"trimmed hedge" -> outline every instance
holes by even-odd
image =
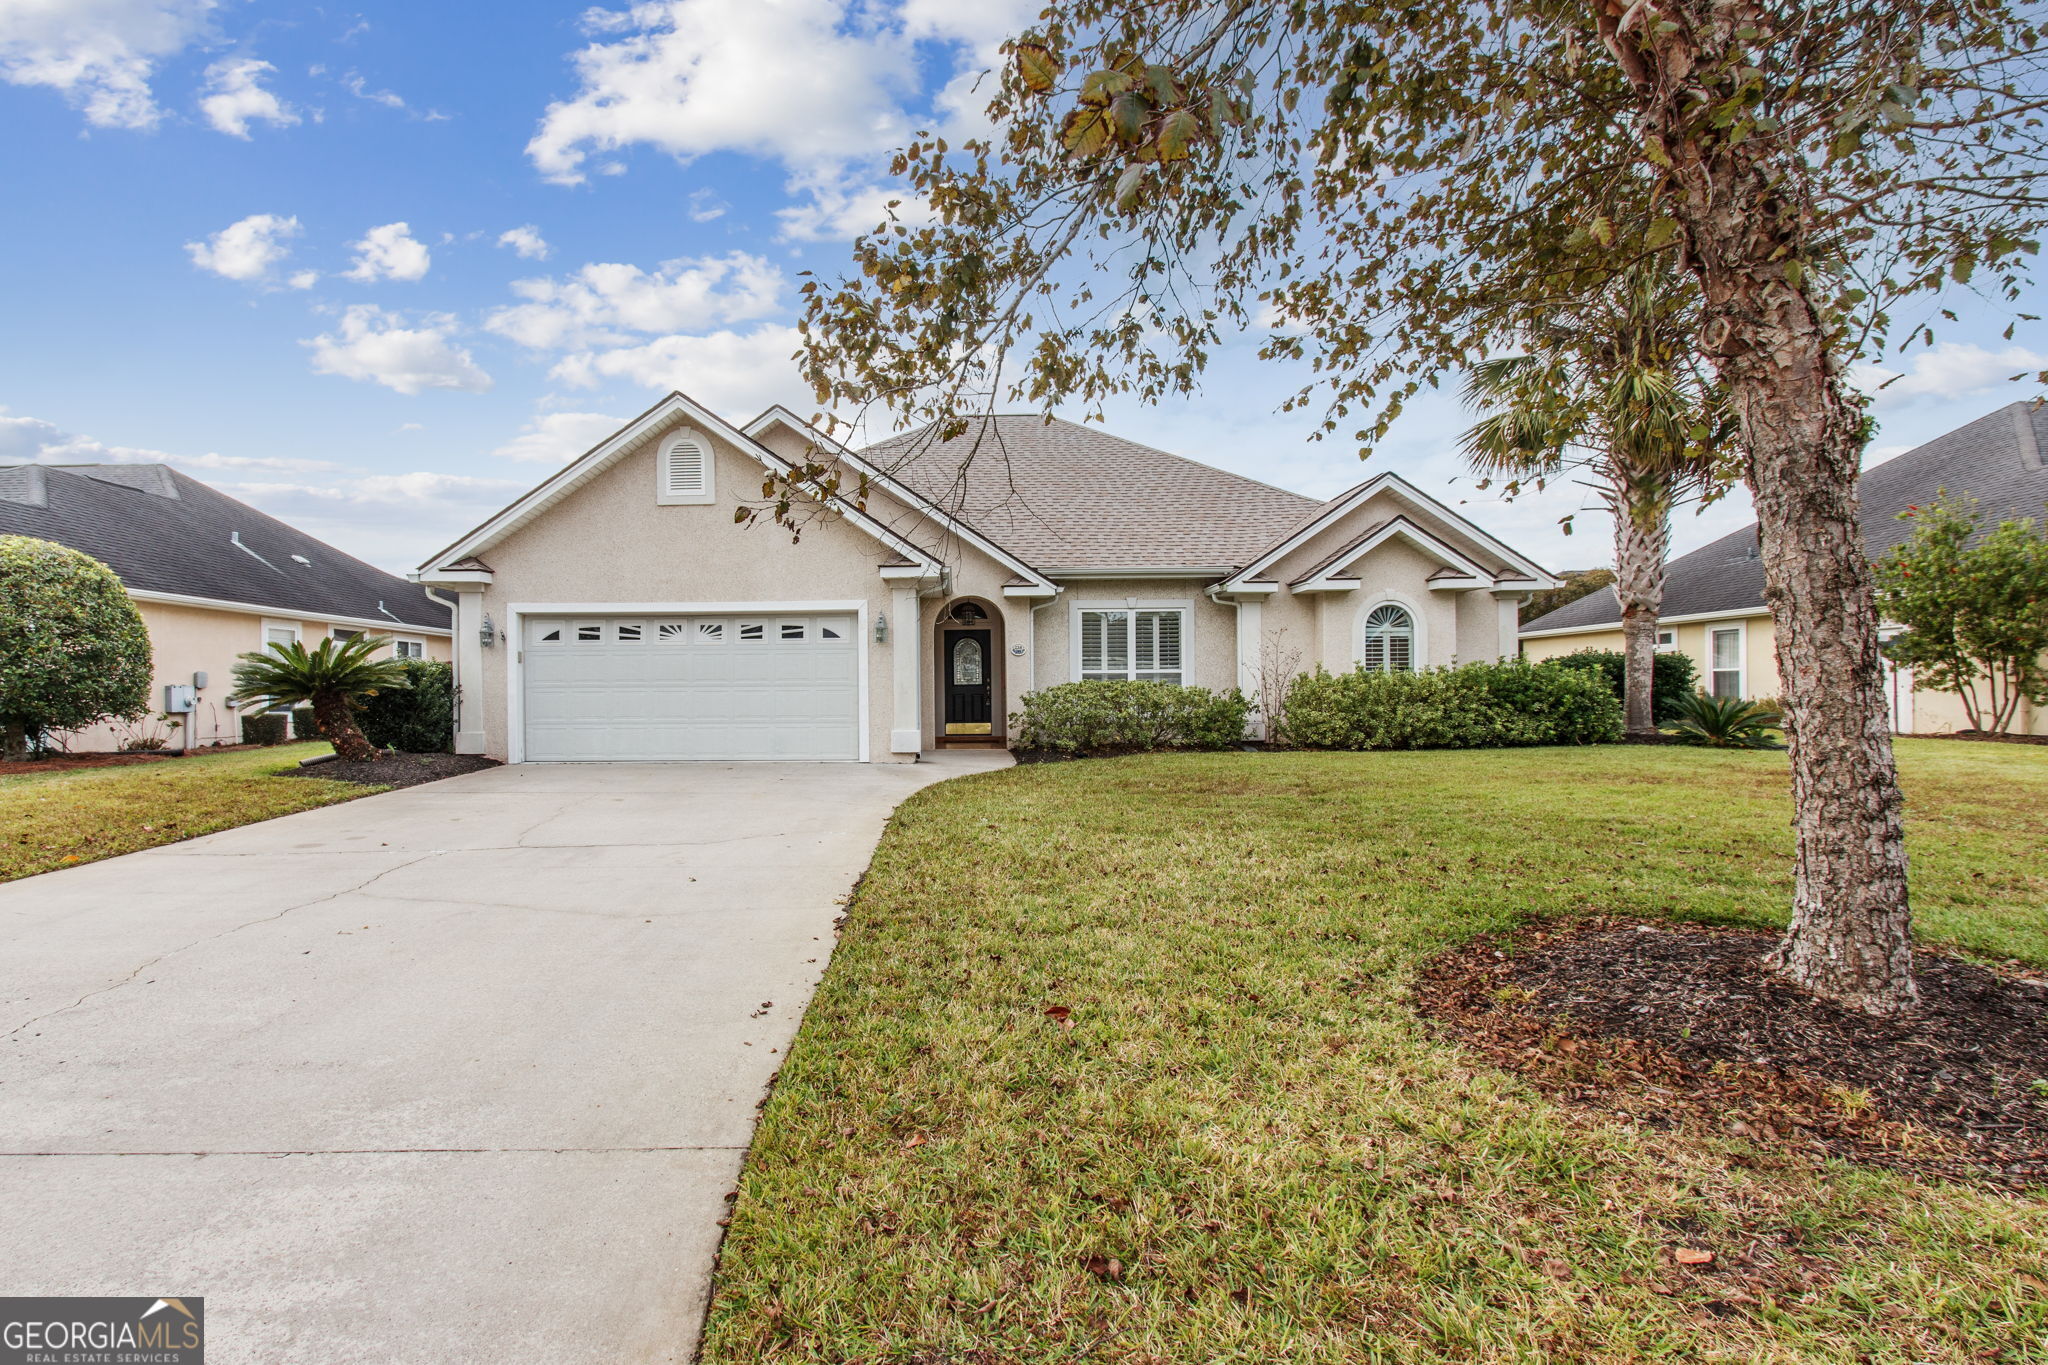
[[[1674,718],[1695,689],[1697,668],[1691,656],[1675,651],[1657,653],[1654,657],[1652,675],[1653,716],[1655,723],[1662,724]],[[1626,701],[1625,656],[1620,650],[1583,649],[1545,662],[1593,672],[1605,678],[1618,701]]]
[[[1137,681],[1085,681],[1058,685],[1026,694],[1022,711],[1011,716],[1011,736],[1016,747],[1082,755],[1181,749],[1214,750],[1229,748],[1243,740],[1251,704],[1236,688],[1220,694],[1201,687]]]
[[[409,753],[437,753],[450,751],[454,732],[456,703],[452,664],[418,658],[401,661],[410,688],[381,689],[365,697],[356,707],[356,719],[367,740],[377,748]]]
[[[1279,741],[1295,747],[1351,750],[1512,747],[1618,742],[1624,730],[1623,708],[1600,675],[1585,670],[1514,660],[1408,673],[1357,671],[1336,675],[1320,670],[1296,679],[1288,693]]]
[[[282,714],[270,713],[257,715],[246,715],[241,718],[241,739],[244,744],[263,745],[274,745],[284,743],[286,736],[286,717]]]

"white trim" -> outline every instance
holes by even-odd
[[[856,615],[859,720],[857,762],[871,762],[871,723],[869,690],[870,604],[866,599],[779,602],[555,603],[513,603],[505,608],[509,619],[502,640],[513,651],[507,667],[507,763],[524,763],[523,688],[524,618],[531,615],[641,615],[851,613]]]
[[[781,405],[774,405],[746,424],[742,430],[751,439],[773,422],[780,422],[805,438],[822,445],[876,486],[907,506],[933,518],[950,533],[977,548],[1014,572],[1033,581],[1038,586],[1049,589],[1054,586],[1047,577],[1027,563],[988,539],[979,531],[947,513],[929,500],[909,489],[842,444],[818,430]]]
[[[1385,471],[1357,487],[1276,546],[1267,550],[1224,582],[1222,591],[1238,591],[1237,584],[1254,578],[1337,521],[1348,515],[1381,491],[1389,492],[1427,515],[1438,518],[1464,536],[1501,556],[1510,566],[1529,571],[1529,579],[1544,588],[1560,586],[1562,581],[1393,473]]]
[[[1068,681],[1083,681],[1082,660],[1082,636],[1080,614],[1085,611],[1177,611],[1182,615],[1180,680],[1183,686],[1189,684],[1195,672],[1196,610],[1192,599],[1153,599],[1123,598],[1119,599],[1074,600],[1070,602],[1068,623],[1070,664]],[[1130,673],[1137,673],[1134,654]],[[1135,634],[1132,643],[1135,651]]]
[[[686,426],[670,430],[662,435],[656,451],[656,504],[665,506],[686,505],[708,505],[716,502],[716,449],[704,436],[693,428]],[[695,491],[677,492],[671,489],[668,478],[668,457],[674,447],[686,442],[697,448],[701,459],[701,487]]]
[[[1001,591],[1001,595],[1007,598],[1026,599],[1045,599],[1049,601],[1057,597],[1062,589],[1055,586],[1041,587],[1037,585],[1006,585]]]
[[[263,617],[301,621],[314,620],[350,628],[361,627],[387,633],[396,626],[417,634],[446,637],[452,635],[452,629],[393,622],[387,619],[347,617],[275,606],[262,606],[245,603],[144,590],[126,589],[128,595],[136,601],[207,608]]]
[[[1747,620],[1738,619],[1722,624],[1711,625],[1706,629],[1705,668],[1709,695],[1720,696],[1714,689],[1714,675],[1725,670],[1716,669],[1714,658],[1714,637],[1718,632],[1733,631],[1737,636],[1737,664],[1734,670],[1737,674],[1737,699],[1754,695],[1749,686],[1747,635]]]
[[[674,391],[573,462],[546,479],[479,526],[423,563],[419,571],[424,578],[435,579],[437,568],[479,554],[537,516],[621,456],[665,431],[678,416],[729,444],[773,472],[787,474],[792,467],[759,442],[679,391]],[[837,498],[827,498],[823,503],[869,536],[914,561],[938,568],[940,563],[929,551],[902,537],[867,514]]]
[[[1465,578],[1426,583],[1431,590],[1460,590],[1473,587],[1490,587],[1494,580],[1482,568],[1418,526],[1405,516],[1396,516],[1306,581],[1292,587],[1294,593],[1354,590],[1361,580],[1344,574],[1373,551],[1398,536],[1447,567],[1463,571]]]
[[[461,587],[492,584],[495,574],[487,570],[444,570],[431,573],[416,569],[407,571],[405,577],[414,582],[430,587]]]
[[[1356,609],[1350,631],[1351,664],[1354,668],[1363,665],[1364,626],[1371,613],[1384,604],[1398,606],[1408,614],[1411,624],[1411,672],[1420,672],[1434,666],[1429,651],[1429,636],[1427,614],[1422,606],[1399,593],[1386,591],[1371,599],[1361,602]]]
[[[1746,621],[1771,616],[1769,606],[1760,605],[1752,608],[1686,614],[1660,617],[1658,622],[1659,626],[1722,621]],[[1520,639],[1537,639],[1622,630],[1623,622],[1616,620],[1571,627],[1519,632]]]

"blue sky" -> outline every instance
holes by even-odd
[[[0,0],[0,462],[165,459],[388,569],[410,566],[675,386],[738,418],[776,401],[807,408],[790,362],[798,271],[838,272],[852,237],[879,218],[888,152],[911,129],[971,121],[974,77],[1036,0],[674,0],[605,9],[509,0],[493,6],[370,3],[345,9],[277,0]],[[1167,409],[1113,408],[1110,430],[1307,493],[1328,496],[1362,477],[1354,448],[1307,440],[1312,417],[1274,411],[1300,377],[1251,358],[1249,341],[1222,356],[1202,398]],[[1936,348],[1887,363],[1904,377],[1881,395],[1875,458],[1907,448],[2032,391],[2002,380],[2048,364],[2041,325],[2001,340],[2004,319],[1968,308]],[[1368,466],[1397,469],[1554,568],[1605,562],[1608,533],[1595,513],[1566,541],[1555,522],[1586,500],[1570,487],[1505,506],[1461,481],[1453,444],[1466,416],[1442,396],[1414,407]],[[1739,496],[1677,526],[1680,550],[1748,520]]]

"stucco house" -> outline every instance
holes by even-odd
[[[321,639],[371,633],[390,637],[394,654],[447,660],[450,656],[451,612],[418,585],[364,563],[189,476],[161,464],[24,465],[0,466],[0,533],[52,540],[100,559],[118,575],[148,628],[154,656],[153,712],[174,711],[182,724],[168,736],[172,748],[240,742],[240,717],[227,703],[235,657],[278,641],[299,640],[310,646]],[[76,752],[116,749],[135,727],[104,725],[63,737]]]
[[[2018,401],[1862,472],[1857,489],[1867,552],[1877,559],[1911,536],[1913,525],[1898,516],[1910,506],[1931,503],[1941,490],[1978,498],[1984,526],[2048,513],[2048,470],[2042,458],[2048,447],[2048,406]],[[1755,524],[1670,562],[1660,623],[1658,649],[1684,652],[1694,660],[1702,686],[1717,696],[1772,698],[1780,693],[1773,622],[1764,597],[1765,580]],[[1619,602],[1610,586],[1526,623],[1521,632],[1523,654],[1536,661],[1587,648],[1621,649]],[[1943,734],[1967,727],[1965,711],[1956,695],[1915,688],[1910,671],[1885,664],[1895,732]],[[2033,734],[2048,733],[2048,710],[2022,702],[2014,729]],[[1888,638],[1900,629],[1887,623],[1879,633]]]
[[[910,761],[933,746],[1001,745],[1027,691],[1080,678],[1150,679],[1256,692],[1263,673],[1316,667],[1418,668],[1514,654],[1518,603],[1556,581],[1545,570],[1393,474],[1382,473],[1329,501],[1314,500],[1070,422],[995,416],[948,443],[914,432],[856,452],[837,445],[779,406],[740,426],[676,392],[425,563],[414,577],[455,597],[460,750],[515,762],[686,758]],[[765,478],[813,460],[840,475],[840,495],[791,529],[735,515],[761,503]]]

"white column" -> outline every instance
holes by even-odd
[[[893,662],[893,705],[890,749],[895,754],[918,754],[922,748],[921,665],[922,625],[918,592],[915,583],[898,583],[893,586],[890,627],[890,646]]]
[[[1262,599],[1236,600],[1232,604],[1235,611],[1237,666],[1237,688],[1254,701],[1254,708],[1247,721],[1249,731],[1254,738],[1265,738],[1258,694],[1261,687],[1262,641]]]
[[[483,595],[479,590],[456,593],[456,608],[453,619],[455,680],[458,691],[458,720],[454,751],[459,754],[484,754],[486,747],[484,708],[484,671],[479,631],[483,617]]]
[[[1523,599],[1520,594],[1497,595],[1499,618],[1499,633],[1500,657],[1513,660],[1519,653],[1519,610]]]

